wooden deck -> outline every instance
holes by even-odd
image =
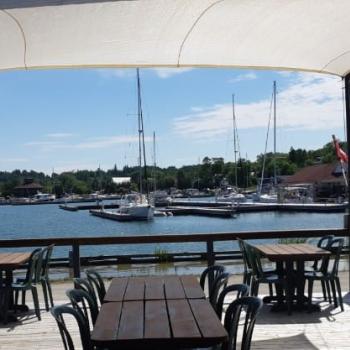
[[[350,294],[344,294],[345,312],[340,312],[339,308],[335,309],[327,303],[321,302],[321,311],[309,314],[305,312],[295,312],[290,316],[283,312],[275,313],[270,312],[269,307],[264,305],[261,313],[259,314],[253,336],[252,349],[266,350],[309,349],[350,349]],[[20,349],[33,350],[59,350],[63,348],[56,324],[51,314],[42,310],[42,321],[38,321],[33,312],[20,317],[18,322],[5,325],[0,324],[0,350],[16,350]],[[56,283],[53,285],[55,304],[68,303],[64,291],[72,287],[72,283]],[[69,329],[74,328],[74,335],[78,340],[78,330],[72,325]],[[342,289],[346,290],[347,285],[343,279]],[[42,308],[44,307],[43,298],[39,295]],[[28,305],[32,307],[31,299],[28,295]],[[318,291],[316,297],[321,295]]]

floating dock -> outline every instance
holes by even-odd
[[[88,210],[98,210],[103,208],[108,209],[115,209],[119,208],[119,204],[112,204],[96,205],[98,204],[92,205],[76,205],[76,206],[61,204],[63,205],[59,205],[59,208],[65,210],[69,211]]]
[[[231,218],[235,214],[235,210],[226,207],[226,208],[197,207],[175,206],[168,206],[167,208],[162,210],[168,212],[171,212],[174,216],[181,215],[198,215],[205,216],[218,217]],[[160,208],[159,211],[162,211]]]

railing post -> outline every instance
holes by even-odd
[[[207,248],[207,263],[208,267],[213,266],[215,263],[214,247],[214,243],[213,240],[207,240],[206,244]],[[208,283],[209,291],[210,291],[213,285],[214,275],[213,277],[213,272],[210,272],[208,276]]]
[[[76,277],[80,277],[80,247],[78,243],[74,243],[72,246],[72,254],[73,272],[73,276]]]
[[[350,73],[345,76],[344,82],[345,84],[345,108],[346,120],[347,152],[348,156],[350,156]],[[347,179],[348,185],[347,194],[348,204],[348,208],[345,219],[345,227],[348,231],[348,245],[350,249],[350,222],[349,218],[350,212],[350,188],[349,184],[350,176],[350,162],[348,159]],[[350,291],[350,252],[348,258],[349,280],[348,291]]]

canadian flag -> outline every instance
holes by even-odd
[[[348,156],[345,151],[343,151],[340,147],[338,140],[335,137],[335,135],[332,135],[334,145],[337,157],[340,162],[344,162],[347,163],[348,161]]]

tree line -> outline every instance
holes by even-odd
[[[240,157],[236,164],[232,162],[224,162],[223,158],[213,158],[205,157],[200,164],[183,166],[179,168],[172,166],[165,168],[155,167],[146,167],[147,179],[144,179],[144,188],[166,190],[175,187],[179,189],[194,188],[201,190],[219,187],[224,181],[242,188],[248,188],[256,186],[262,174],[264,155],[260,154],[254,162]],[[15,187],[23,183],[24,179],[30,178],[43,186],[43,192],[54,193],[58,197],[68,194],[88,194],[93,192],[114,193],[124,193],[128,191],[138,189],[139,175],[139,168],[126,166],[119,170],[116,165],[110,170],[80,170],[72,172],[54,173],[48,175],[41,172],[22,170],[15,170],[11,172],[4,171],[0,172],[0,190],[1,196],[12,196]],[[277,176],[293,175],[300,168],[317,163],[329,163],[337,160],[332,142],[328,144],[318,150],[292,149],[287,153],[277,153],[275,158],[272,153],[265,154],[265,167],[264,178],[272,178],[274,174],[274,164],[276,160]],[[131,177],[131,184],[119,186],[112,181],[112,177]],[[342,144],[343,150],[346,145]]]

